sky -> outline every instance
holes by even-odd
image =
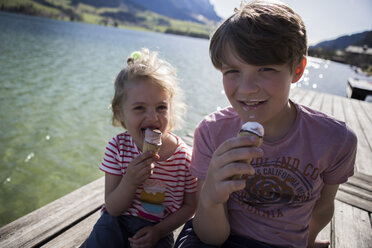
[[[334,39],[344,35],[348,35],[365,31],[372,30],[372,0],[280,0],[288,5],[301,16],[307,28],[309,45],[314,45],[321,41]],[[241,0],[209,0],[215,7],[215,11],[220,17],[225,18],[231,15],[235,7],[239,7]]]

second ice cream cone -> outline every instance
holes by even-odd
[[[256,147],[260,147],[263,141],[264,130],[262,125],[256,122],[248,122],[244,124],[240,130],[237,135],[238,137],[243,136],[254,135],[258,137],[256,144],[253,145]],[[237,174],[232,177],[232,179],[236,180],[237,179],[241,179],[242,175],[241,174]],[[252,159],[251,158],[243,161],[244,162],[249,164],[250,163]]]

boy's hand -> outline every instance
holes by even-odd
[[[138,230],[134,236],[128,239],[132,248],[149,248],[154,247],[159,240],[160,240],[160,236],[156,227],[152,226],[147,226],[143,228],[139,230]]]
[[[129,163],[125,176],[128,181],[133,184],[137,186],[141,184],[149,178],[153,171],[154,166],[153,162],[157,159],[156,158],[153,154],[152,151],[150,151],[141,154],[135,158]]]
[[[314,244],[313,245],[309,245],[308,248],[328,248],[330,244],[330,241],[328,240],[315,240]]]
[[[209,166],[205,182],[201,192],[201,196],[200,199],[205,207],[211,207],[218,204],[225,203],[228,199],[230,194],[235,191],[241,190],[245,188],[245,180],[233,180],[231,177],[237,174],[241,174],[254,175],[255,172],[253,167],[249,164],[242,162],[242,160],[246,160],[251,158],[260,157],[263,155],[263,149],[252,146],[257,142],[257,136],[244,136],[242,137],[235,137],[226,141],[219,146],[214,153]]]

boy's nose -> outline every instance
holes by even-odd
[[[259,89],[257,82],[257,80],[255,76],[254,75],[250,75],[246,74],[245,76],[244,74],[239,85],[239,91],[242,93],[256,93]]]

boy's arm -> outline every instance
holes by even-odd
[[[209,206],[205,202],[201,193],[205,182],[199,179],[197,188],[198,196],[198,206],[193,222],[194,231],[196,232],[200,240],[208,244],[216,245],[220,245],[225,242],[228,237],[230,233],[230,227],[226,203],[218,204],[214,206]]]
[[[314,247],[314,243],[317,235],[331,220],[333,216],[334,210],[334,201],[339,185],[337,184],[333,185],[329,185],[325,184],[322,190],[320,198],[317,201],[312,211],[312,215],[310,223],[309,232],[308,243],[308,247]]]
[[[234,137],[227,140],[220,145],[214,152],[209,164],[207,174],[204,181],[198,179],[198,205],[193,224],[194,229],[200,240],[205,243],[213,245],[222,245],[227,239],[230,234],[230,226],[227,206],[227,202],[231,193],[244,189],[246,184],[245,179],[233,179],[233,176],[242,174],[253,175],[254,171],[253,167],[244,161],[256,157],[262,157],[263,153],[262,149],[254,146],[257,142],[258,137],[254,136],[243,136],[241,137]]]

